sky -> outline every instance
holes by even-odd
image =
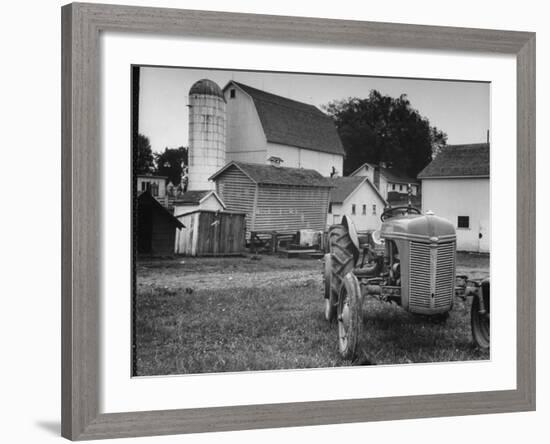
[[[406,93],[412,106],[434,126],[448,134],[447,144],[463,144],[485,142],[490,125],[490,84],[485,82],[447,81],[416,79],[340,76],[326,75],[198,69],[190,68],[152,67],[142,67],[140,78],[140,99],[139,132],[149,138],[153,151],[158,152],[167,147],[172,148],[188,145],[188,93],[193,83],[203,78],[213,79],[222,89],[230,79],[276,94],[320,107],[332,101],[352,97],[365,98],[373,88],[394,98]]]

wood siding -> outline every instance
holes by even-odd
[[[272,231],[293,233],[301,229],[323,230],[325,228],[328,206],[329,188],[313,187],[301,187],[277,185],[263,185],[258,187],[258,200],[254,224],[250,227],[250,231]]]
[[[255,196],[256,196],[256,185],[252,180],[236,167],[230,167],[221,175],[216,180],[216,189],[218,194],[226,206],[227,211],[237,212],[246,214],[246,226],[248,231],[253,224]]]
[[[243,214],[199,210],[195,212],[183,215],[177,218],[187,227],[180,230],[176,233],[175,250],[176,254],[181,254],[189,256],[217,256],[243,254],[245,246],[245,215]]]

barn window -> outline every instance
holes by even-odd
[[[236,97],[236,91],[235,89],[231,89],[230,92],[230,98],[232,99]]]
[[[356,205],[354,204],[352,204],[352,215],[355,215],[356,213]]]
[[[332,203],[329,203],[328,212],[330,214],[332,214]]]
[[[377,208],[376,210],[376,204],[373,204],[372,207],[372,214],[375,215],[376,215]]]
[[[457,227],[460,228],[466,228],[466,229],[470,228],[469,221],[469,216],[458,216]]]
[[[362,215],[366,215],[366,207],[367,207],[364,203],[362,206]]]

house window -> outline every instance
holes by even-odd
[[[399,191],[402,191],[403,189],[403,185],[400,185],[399,187]]]
[[[364,203],[362,206],[362,215],[366,215],[366,207],[367,207]]]
[[[157,197],[159,194],[159,187],[158,183],[153,183],[155,182],[151,183],[151,192],[153,196]]]
[[[392,184],[392,190],[396,190],[396,185],[394,184]]]
[[[354,204],[352,204],[352,215],[355,215],[356,213],[356,205]]]
[[[331,214],[332,214],[332,203],[329,203],[328,209],[328,213]]]
[[[469,220],[469,216],[458,216],[457,227],[460,228],[470,229]]]
[[[377,212],[376,208],[376,204],[373,204],[372,207],[372,214],[375,215],[376,215],[376,210]]]
[[[231,89],[230,92],[230,98],[232,99],[236,97],[236,91],[235,89]]]
[[[147,187],[147,182],[141,182],[141,191],[146,191]]]

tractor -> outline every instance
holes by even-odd
[[[324,257],[324,316],[329,323],[337,319],[339,350],[342,358],[352,360],[356,355],[363,325],[362,305],[365,298],[372,297],[382,302],[396,304],[409,312],[444,321],[453,307],[455,297],[472,297],[471,314],[471,325],[473,341],[482,349],[488,349],[490,344],[490,280],[472,280],[465,276],[456,276],[456,235],[453,224],[431,212],[424,213],[409,204],[408,206],[386,208],[381,216],[382,224],[380,229],[361,237],[357,232],[351,219],[344,215],[340,224],[331,226],[328,233],[328,252]]]

